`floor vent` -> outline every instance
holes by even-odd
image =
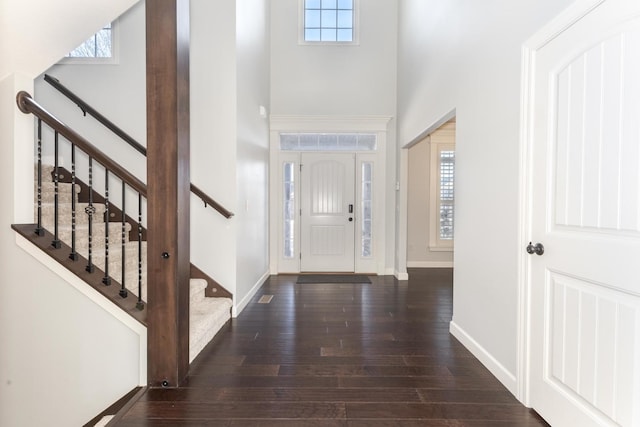
[[[271,301],[273,297],[273,295],[264,295],[259,299],[258,303],[263,304],[269,304]]]

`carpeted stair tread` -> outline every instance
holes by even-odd
[[[203,279],[191,278],[190,281],[190,303],[192,306],[196,304],[205,299],[205,290],[207,286],[207,281]]]
[[[230,318],[230,311],[232,304],[231,299],[227,298],[205,298],[194,307],[192,306],[190,312],[190,323],[191,337],[190,342],[189,359],[190,364],[195,358]]]
[[[55,196],[55,184],[52,182],[43,182],[41,187],[42,191],[42,197],[41,201],[44,203],[53,203]],[[71,203],[72,188],[72,184],[66,183],[59,183],[58,188],[58,199],[60,203]],[[81,189],[79,185],[75,185],[76,194],[79,193]]]

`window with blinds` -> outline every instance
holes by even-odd
[[[452,240],[454,232],[454,183],[455,153],[453,150],[441,150],[439,158],[439,233],[440,239]]]
[[[455,147],[453,143],[437,142],[432,139],[430,143],[430,199],[429,250],[434,251],[453,251],[454,231],[455,193],[454,183],[455,179]]]

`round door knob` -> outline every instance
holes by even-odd
[[[350,221],[348,222],[351,222],[353,221],[353,218],[351,217],[350,216],[348,220]]]
[[[527,253],[530,254],[535,254],[539,256],[543,255],[544,253],[544,248],[543,244],[537,242],[534,246],[531,241],[528,246],[526,248]]]

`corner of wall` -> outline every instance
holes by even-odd
[[[247,294],[238,302],[234,301],[235,304],[232,308],[232,317],[235,318],[243,311],[266,281],[270,277],[270,272],[266,271],[261,277],[253,286]]]

